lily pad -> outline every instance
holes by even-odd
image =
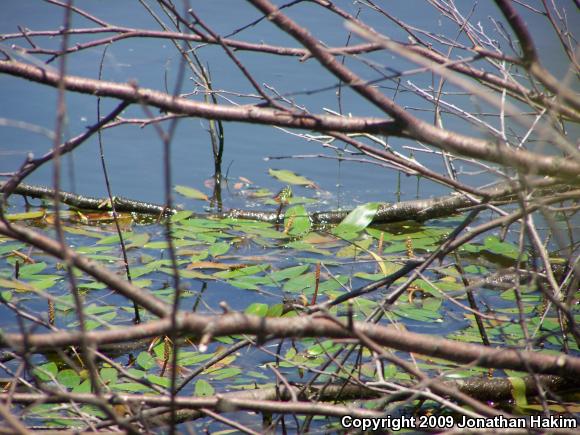
[[[195,384],[195,396],[201,397],[205,397],[214,395],[215,391],[213,387],[206,381],[202,379],[199,379]]]
[[[294,236],[298,236],[309,232],[311,228],[311,222],[308,214],[303,205],[300,205],[289,208],[285,213],[284,224],[285,231],[289,234]]]
[[[378,210],[380,204],[376,202],[371,202],[357,207],[349,213],[345,219],[331,232],[336,235],[340,235],[344,233],[356,233],[365,229],[372,221]]]
[[[180,185],[179,185],[175,187],[175,191],[185,197],[198,200],[202,200],[206,201],[209,199],[207,195],[200,191],[194,188],[186,186]]]
[[[310,186],[314,186],[314,182],[313,182],[305,177],[288,170],[281,170],[269,169],[269,175],[275,178],[284,183],[296,185]]]

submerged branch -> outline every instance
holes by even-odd
[[[112,211],[112,207],[108,198],[99,198],[90,196],[80,195],[63,191],[59,191],[59,201],[69,206],[84,210],[105,211]],[[172,214],[178,210],[173,209],[167,210],[161,205],[119,197],[113,197],[116,212],[137,213],[155,215],[161,215],[165,213]],[[32,198],[52,200],[55,196],[55,190],[44,186],[33,185],[21,183],[13,189],[12,193]],[[0,192],[4,186],[4,183],[0,183]]]
[[[274,388],[258,388],[251,390],[225,393],[218,396],[200,397],[176,397],[176,404],[179,409],[178,418],[180,422],[193,420],[204,416],[201,408],[208,408],[220,411],[227,409],[231,411],[242,409],[263,412],[276,410],[276,413],[293,413],[305,415],[318,414],[333,416],[351,415],[360,417],[383,416],[376,411],[340,405],[324,405],[308,401],[310,397],[317,397],[318,402],[378,399],[384,397],[398,401],[403,401],[416,394],[412,383],[404,382],[399,385],[393,383],[383,386],[378,384],[360,385],[349,384],[315,385],[290,385],[291,392],[288,387]],[[515,399],[513,385],[508,378],[472,378],[458,381],[447,380],[442,383],[480,400],[497,402]],[[12,394],[0,393],[0,400],[9,400],[16,404],[53,403],[64,403],[71,401],[78,403],[94,403],[94,396],[89,394],[75,393],[61,393],[50,397],[42,393],[26,393],[20,392]],[[546,376],[540,375],[535,378],[531,375],[521,378],[525,386],[524,392],[528,398],[536,397],[539,387],[558,394],[575,391],[580,385],[578,381],[572,381],[556,376]],[[168,407],[170,400],[168,396],[117,393],[102,395],[108,403],[128,406],[130,409],[137,406]],[[167,423],[168,413],[160,409],[151,408],[143,412],[143,417],[148,416],[147,422],[155,426]],[[299,402],[289,402],[295,396]],[[392,391],[393,386],[398,390]]]
[[[431,219],[445,217],[455,214],[466,208],[480,205],[481,202],[466,195],[455,193],[428,199],[403,201],[395,204],[383,203],[379,208],[373,220],[373,224],[383,224],[408,220],[425,221]],[[178,209],[165,209],[162,205],[119,197],[114,197],[116,211],[122,212],[158,215],[176,213]],[[85,210],[112,211],[111,205],[108,199],[81,195],[60,191],[59,200],[63,203],[76,208]],[[279,215],[276,211],[232,209],[223,213],[205,215],[205,217],[248,219],[272,223],[282,223],[284,215]],[[488,188],[479,190],[487,200],[501,202],[514,202],[519,187],[505,183]],[[313,225],[338,224],[353,210],[315,211],[308,215]],[[54,199],[54,190],[46,187],[21,183],[12,192],[27,197],[43,199]],[[564,192],[570,190],[571,186],[555,184],[553,180],[545,179],[535,184],[542,194]],[[4,184],[0,183],[0,190]]]

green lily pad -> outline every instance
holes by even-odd
[[[207,201],[209,199],[207,195],[200,191],[194,188],[186,186],[180,185],[179,185],[175,187],[175,191],[180,194],[188,198],[199,200]]]
[[[306,210],[302,205],[290,207],[285,213],[284,226],[288,234],[295,236],[301,235],[309,232],[311,228],[311,222],[308,214]]]
[[[380,204],[376,202],[372,202],[370,203],[364,204],[357,207],[348,214],[343,220],[332,232],[333,234],[338,235],[345,233],[359,232],[365,229],[372,221],[378,210]]]
[[[205,397],[214,395],[215,391],[213,387],[206,381],[202,379],[199,379],[195,384],[194,394],[198,397]]]
[[[306,178],[291,171],[287,170],[281,170],[269,169],[269,175],[275,178],[284,183],[289,184],[298,185],[311,186],[315,183]]]

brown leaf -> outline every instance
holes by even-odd
[[[230,264],[208,261],[200,261],[194,262],[190,264],[185,268],[189,270],[196,269],[212,269],[227,270],[239,268],[246,265],[234,264]]]

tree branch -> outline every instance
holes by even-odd
[[[572,160],[561,157],[536,154],[525,150],[466,136],[440,129],[415,118],[373,88],[362,83],[359,78],[350,73],[340,78],[356,89],[364,89],[363,94],[372,97],[373,102],[396,116],[396,120],[390,121],[373,118],[348,118],[324,115],[295,114],[251,106],[224,106],[191,101],[134,85],[103,81],[73,76],[65,76],[61,81],[67,90],[93,95],[116,98],[133,103],[137,102],[157,107],[165,111],[204,118],[262,124],[319,131],[336,131],[346,133],[364,132],[411,138],[429,143],[450,152],[490,161],[511,167],[526,173],[534,173],[575,179],[580,178],[580,165]],[[55,87],[59,86],[59,75],[49,70],[15,61],[0,61],[0,72],[16,76]],[[325,54],[324,59],[333,64],[334,58],[320,47]]]
[[[459,343],[451,340],[409,332],[390,327],[354,321],[353,327],[380,345],[406,352],[411,352],[448,360],[461,364],[474,364],[481,367],[527,371],[531,370],[536,373],[573,377],[580,377],[580,358],[562,354],[543,354],[512,349],[490,348],[485,346],[467,343]],[[254,335],[270,339],[300,337],[356,338],[356,334],[338,325],[334,321],[318,316],[302,316],[294,318],[265,318],[235,312],[217,316],[209,316],[190,313],[181,313],[178,317],[178,333],[188,334],[207,339],[240,334]],[[0,338],[0,347],[9,347],[16,351],[23,351],[25,344],[27,352],[37,352],[44,349],[59,348],[78,344],[81,337],[80,332],[70,332],[60,331],[43,334],[30,334],[26,337],[16,333],[3,334]],[[171,319],[166,318],[120,329],[97,331],[87,331],[86,335],[88,340],[96,345],[167,335],[171,329],[172,324]]]

